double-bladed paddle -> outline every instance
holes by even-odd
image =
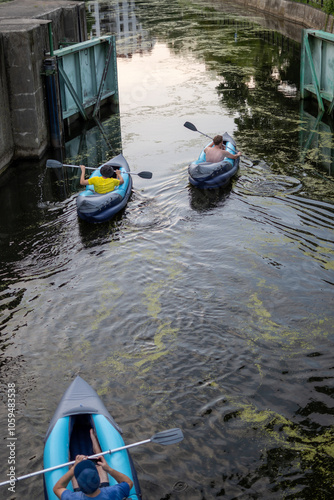
[[[184,125],[187,128],[192,131],[195,131],[207,137],[212,140],[213,140],[213,138],[205,134],[197,129],[195,125],[190,122],[185,122]],[[240,155],[248,160],[252,161],[251,159],[246,156],[242,154]]]
[[[63,166],[67,167],[80,168],[80,166],[76,165],[74,165],[64,164],[59,161],[51,159],[48,159],[46,163],[46,167],[49,168],[62,168]],[[143,171],[138,173],[132,172],[125,172],[132,175],[137,175],[140,177],[147,179],[151,179],[152,177],[152,172],[147,171]],[[98,170],[100,167],[97,168],[85,167],[86,169],[91,170]]]
[[[156,443],[162,445],[168,445],[175,444],[181,441],[184,437],[181,429],[177,428],[172,429],[163,431],[158,433],[154,435],[150,438],[139,442],[127,445],[117,448],[89,456],[88,459],[92,459],[97,458],[101,456],[113,453],[130,448],[151,442]],[[22,476],[15,478],[15,482],[31,477],[42,474],[67,466],[73,465],[76,461],[71,461],[66,463],[65,463],[52,467]],[[4,482],[0,483],[0,486],[2,486],[10,483],[14,480],[9,480]]]
[[[201,132],[197,129],[195,125],[189,122],[185,122],[184,125],[187,128],[193,131],[195,131],[207,137],[212,140],[213,140],[213,138]]]

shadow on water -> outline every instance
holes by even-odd
[[[228,198],[231,190],[231,186],[227,186],[223,188],[207,189],[200,189],[193,186],[189,184],[188,190],[190,202],[190,207],[194,210],[200,213],[204,213],[224,204]]]
[[[79,233],[82,245],[86,248],[91,249],[98,247],[96,251],[94,251],[94,255],[98,256],[102,255],[105,251],[104,245],[114,242],[120,242],[125,223],[124,219],[126,210],[126,208],[114,216],[112,220],[100,223],[89,223],[78,218],[78,223]],[[131,196],[129,200],[131,200]]]

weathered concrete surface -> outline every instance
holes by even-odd
[[[47,112],[44,101],[44,89],[41,74],[41,59],[46,46],[45,31],[42,24],[37,23],[33,25],[31,21],[15,24],[15,32],[12,28],[13,24],[7,24],[2,30],[1,34],[7,78],[7,83],[10,118],[6,123],[11,125],[12,139],[15,146],[14,152],[16,157],[38,157],[43,153],[48,141],[47,118]]]
[[[52,20],[52,26],[54,49],[58,48],[60,42],[79,42],[86,39],[86,19],[84,2],[66,1],[15,0],[4,4],[0,4],[0,171],[7,166],[9,162],[19,158],[40,158],[49,145],[49,131],[47,105],[45,95],[43,68],[43,61],[46,53],[50,51],[48,26]]]
[[[2,89],[0,92],[0,157],[2,157],[2,161],[5,165],[11,160],[13,152],[13,140],[11,128],[8,124],[10,124],[10,111],[8,99],[8,93],[4,90],[7,89],[7,80],[4,61],[4,53],[3,46],[0,42],[0,89]],[[0,162],[0,169],[1,167],[1,160]]]
[[[309,5],[287,0],[235,0],[237,4],[241,4],[267,13],[278,18],[299,24],[306,28],[320,30],[325,30],[329,32],[333,32],[333,16],[328,17],[326,13]]]

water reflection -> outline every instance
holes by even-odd
[[[307,168],[308,163],[315,165],[320,172],[329,176],[334,176],[334,144],[333,140],[334,134],[334,126],[333,119],[326,113],[316,109],[316,105],[301,101],[300,110],[300,140],[301,160],[305,168]]]
[[[235,134],[241,149],[247,149],[249,156],[255,158],[264,156],[270,164],[273,149],[276,145],[275,166],[276,171],[282,173],[287,164],[292,166],[291,173],[296,167],[294,149],[288,145],[296,142],[299,130],[313,126],[309,120],[300,122],[298,117],[299,99],[299,63],[301,28],[295,25],[254,15],[242,16],[230,3],[224,4],[224,9],[219,11],[209,3],[188,5],[180,17],[177,2],[167,6],[159,2],[142,0],[121,2],[117,1],[88,3],[89,9],[95,20],[92,30],[93,35],[112,33],[117,37],[117,52],[119,57],[131,57],[136,53],[149,53],[155,45],[155,40],[164,40],[173,53],[180,54],[190,53],[200,59],[204,59],[207,68],[217,72],[219,82],[216,89],[223,108],[227,108],[231,114],[238,113],[239,117],[235,120],[238,128]],[[314,147],[314,140],[309,157],[313,167],[317,168],[319,160],[315,160],[315,150],[319,159],[328,153],[325,147]],[[146,78],[154,86],[157,82],[157,78],[152,68]],[[298,158],[299,170],[308,169],[308,162],[304,166],[305,155]],[[168,35],[164,30],[164,15],[168,21]],[[206,43],[206,33],[211,37],[210,49]],[[267,129],[276,131],[269,141]],[[139,91],[134,89],[136,99],[142,97]],[[155,21],[160,15],[161,20],[158,24],[159,28],[154,25]],[[326,162],[333,165],[333,159],[329,158]],[[222,45],[222,29],[224,34],[224,42]],[[332,173],[332,168],[327,168],[328,173]]]
[[[120,115],[116,113],[104,119],[94,120],[90,121],[86,126],[79,129],[76,134],[72,133],[67,139],[65,145],[65,155],[67,160],[71,159],[71,163],[78,165],[83,163],[88,167],[92,168],[100,165],[112,157],[120,153],[122,149],[121,134]]]
[[[87,1],[87,9],[91,17],[90,28],[90,36],[100,37],[101,35],[112,34],[116,35],[117,47],[117,57],[130,57],[135,53],[143,53],[151,50],[154,45],[154,40],[149,36],[149,32],[143,29],[142,24],[136,14],[136,4],[135,0],[121,1],[110,0],[108,1]]]
[[[188,188],[191,208],[199,213],[203,213],[211,210],[223,204],[227,199],[232,186],[230,186],[223,188],[219,188],[207,190],[199,189],[189,184]]]

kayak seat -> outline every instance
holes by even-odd
[[[93,449],[91,440],[90,435],[90,430],[94,425],[90,415],[88,414],[81,414],[79,415],[74,415],[70,417],[70,445],[69,450],[70,456],[70,460],[74,460],[78,454],[86,455],[88,456],[93,455]]]

